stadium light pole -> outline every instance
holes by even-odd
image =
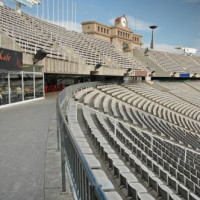
[[[75,9],[74,7],[75,11],[74,10],[75,14],[74,13],[75,17],[75,24],[74,22],[75,28],[75,32],[76,30],[76,2],[75,5]]]
[[[155,30],[158,26],[153,25],[148,27],[152,30],[152,36],[151,40],[150,49],[154,49],[154,28]]]
[[[42,2],[42,18],[44,21],[44,0]]]
[[[62,0],[62,25],[64,28],[64,0]]]
[[[73,4],[74,4],[73,0],[72,1],[72,31],[73,29],[73,6],[74,8]]]
[[[55,23],[55,0],[53,0],[53,23]]]
[[[67,1],[67,30],[69,27],[69,21],[68,23],[69,17],[69,11],[68,4],[68,0]]]
[[[59,0],[57,0],[57,17],[58,23],[60,26],[59,17]]]
[[[37,10],[36,17],[38,18],[38,3],[36,8]]]
[[[48,0],[47,1],[47,21],[49,21],[49,5]]]

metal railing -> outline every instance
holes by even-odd
[[[85,87],[93,87],[100,84],[99,82],[95,82],[91,83],[84,83],[71,86],[67,87],[64,91],[59,94],[57,101],[57,106],[56,110],[57,114],[57,140],[58,150],[61,150],[61,160],[62,182],[62,192],[66,192],[66,186],[65,171],[67,167],[73,188],[75,193],[77,199],[86,200],[105,200],[107,199],[102,189],[96,180],[91,169],[87,163],[79,147],[74,138],[71,130],[69,125],[66,120],[66,107],[70,98],[77,89]]]

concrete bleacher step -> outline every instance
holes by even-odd
[[[85,105],[88,105],[91,99],[95,97],[93,96],[95,96],[100,92],[98,90],[94,90],[92,91],[89,93],[88,93],[84,96],[84,100],[83,101]]]
[[[112,98],[113,97],[107,96],[106,96],[103,101],[103,107],[104,113],[108,113],[109,112],[109,108],[108,104],[109,102]]]
[[[163,190],[163,192],[160,192],[162,193],[160,194],[164,196],[166,192],[168,192],[167,195],[168,195],[167,198],[169,197],[169,192],[172,191],[165,187],[163,188],[163,186],[160,190],[162,191]],[[160,185],[164,184],[162,183],[164,182],[160,181]],[[158,177],[157,179],[157,183],[159,181]],[[176,197],[176,196],[177,195],[173,196]],[[153,179],[152,175],[151,176]],[[178,195],[177,198],[178,200]],[[156,186],[156,188],[157,188],[157,187]],[[170,192],[170,194],[171,194],[171,193]]]
[[[94,108],[99,109],[100,108],[100,104],[102,100],[105,95],[104,93],[99,93],[101,94],[97,94],[99,95],[95,98],[94,103]]]
[[[89,88],[82,89],[82,90],[77,92],[74,96],[75,100],[80,100],[85,94],[89,93],[95,89],[91,87]]]
[[[105,195],[108,200],[122,200],[121,196],[116,192],[114,191],[110,192],[105,192]]]
[[[91,169],[100,169],[101,168],[101,164],[100,163],[94,155],[92,155],[84,154],[84,156],[88,164]]]
[[[113,151],[113,154],[110,154],[110,151],[108,155],[107,153],[107,156],[109,164],[109,168],[112,169],[113,173],[113,176],[119,179],[120,185],[126,185],[127,187],[127,183],[130,182],[136,181],[138,182],[137,178],[132,174],[131,175],[130,171],[118,157]],[[90,120],[88,115],[86,113],[88,112],[85,112],[85,118],[88,123],[93,123]],[[106,144],[100,144],[101,147],[97,147],[100,149],[105,145],[108,145]],[[126,153],[129,154],[130,154],[130,151]],[[94,135],[94,137],[96,137],[98,136]],[[100,135],[97,137],[102,137]],[[97,146],[99,146],[98,143]]]
[[[163,77],[169,75],[169,73],[164,70],[152,60],[149,57],[149,56],[144,55],[144,51],[139,49],[134,49],[134,54],[137,58],[138,59],[142,61],[142,62],[147,64],[148,62],[148,66],[151,70],[152,71],[156,71],[156,75],[159,76]]]
[[[138,180],[132,173],[132,177],[130,174],[129,176],[130,172],[129,169],[126,167],[120,164],[122,163],[120,161],[119,165],[115,166],[114,168],[114,172],[113,172],[115,176],[120,178],[120,185],[122,184],[127,186],[127,183],[133,182],[137,182],[138,184]],[[154,198],[149,195],[146,196],[149,196],[150,199],[152,199]],[[138,159],[139,164],[138,162],[138,166],[142,164],[140,163]],[[131,152],[127,152],[128,156],[130,153]],[[129,178],[130,176],[130,180]],[[125,177],[125,181],[124,179]],[[135,161],[134,162],[135,164]],[[126,175],[127,173],[127,176]],[[127,181],[126,179],[127,178]]]
[[[70,117],[73,117],[73,115],[69,115],[69,124],[72,131],[73,129],[73,132],[78,132],[83,134],[74,134],[75,135],[75,139],[79,147],[82,152],[89,167],[91,168],[95,178],[100,186],[102,187],[103,191],[108,191],[108,192],[112,191],[112,193],[108,194],[109,198],[112,199],[113,197],[114,196],[118,197],[119,200],[121,199],[118,193],[114,191],[114,187],[110,180],[108,178],[105,173],[101,168],[101,165],[99,161],[95,156],[86,139],[84,136],[82,130],[81,130],[78,122],[74,122],[73,119],[71,123]],[[98,145],[99,143],[107,145],[107,141],[102,137],[98,136],[100,137],[96,139],[96,144]],[[71,113],[75,108],[75,106],[72,106],[68,105],[70,106],[68,112]],[[111,148],[109,152],[109,149],[105,149],[105,152],[111,153],[115,153],[114,152]],[[97,129],[95,129],[94,124],[90,124],[90,128],[97,131]],[[98,134],[95,134],[96,137]]]
[[[114,191],[114,187],[113,185],[106,175],[104,171],[98,169],[97,171],[97,169],[93,169],[92,171],[94,175],[94,176],[96,179],[98,183],[101,187],[103,190],[104,191]]]
[[[113,176],[119,181],[121,187],[127,188],[129,182],[138,183],[138,178],[144,180],[146,189],[150,186],[157,192],[158,198],[171,199],[171,198],[178,199],[183,196],[188,200],[195,198],[198,193],[198,187],[194,187],[194,183],[191,179],[192,175],[188,168],[183,170],[175,163],[180,161],[177,159],[173,156],[171,158],[164,153],[160,150],[156,150],[154,146],[149,147],[148,140],[144,133],[137,134],[138,139],[131,141],[128,137],[132,129],[128,128],[124,129],[119,122],[116,127],[117,128],[116,135],[111,131],[115,128],[111,129],[107,126],[114,127],[114,120],[108,120],[100,114],[96,114],[96,118],[99,122],[104,131],[99,131],[94,123],[89,110],[87,108],[83,110],[83,114],[85,113],[85,119],[91,130],[91,137],[99,150],[100,153],[108,164],[109,167],[112,171]],[[139,109],[136,109],[135,115],[137,115],[142,124],[146,124],[149,130],[151,127],[153,132],[159,131],[165,133],[163,136],[174,140],[175,136],[176,141],[181,141],[180,144],[189,145],[188,141],[183,138],[183,140],[177,140],[176,137],[179,133],[187,137],[193,137],[190,133],[186,133],[167,122],[168,119],[166,110],[160,110],[160,117],[165,118],[165,120],[160,119],[147,114]],[[135,169],[139,176],[135,176],[123,161],[128,163]],[[148,192],[143,195],[137,194],[137,198],[147,198],[152,199],[153,197]],[[122,106],[123,111],[119,113],[122,117],[122,112],[125,112],[128,117],[127,106]],[[105,103],[104,107],[111,107],[112,101],[110,100]],[[193,179],[198,185],[200,180]],[[118,155],[122,156],[123,160],[120,160]],[[184,159],[184,152],[181,158],[181,160]],[[172,132],[168,135],[164,135],[168,132]],[[116,102],[113,107],[117,107]],[[181,123],[186,122],[181,119]],[[175,159],[172,164],[172,158]],[[78,142],[84,141],[83,139]],[[117,100],[118,103],[121,100]]]

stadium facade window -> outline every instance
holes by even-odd
[[[107,29],[107,34],[109,34],[109,29]]]
[[[20,74],[10,73],[10,102],[13,103],[17,102],[22,101],[22,76]]]
[[[33,78],[33,74],[30,74],[28,73],[24,75],[24,99],[26,100],[33,99],[34,97],[34,85]]]
[[[9,97],[8,82],[8,73],[2,73],[4,72],[0,73],[0,105],[4,105],[9,103]]]
[[[100,32],[100,26],[98,26],[98,32]]]
[[[34,72],[36,73],[30,72],[24,72],[22,71],[18,72],[14,72],[10,71],[8,72],[4,71],[6,72],[0,72],[0,106],[13,103],[20,102],[31,99],[44,97],[44,74],[39,72]]]
[[[103,32],[103,28],[101,26],[101,32]]]
[[[45,96],[43,94],[43,76],[40,74],[36,74],[35,77],[35,97],[38,98]]]

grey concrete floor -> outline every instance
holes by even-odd
[[[47,138],[49,127],[53,130],[51,126],[53,116],[55,116],[56,106],[56,99],[57,95],[48,95],[46,99],[7,108],[0,109],[0,200],[45,200],[45,176],[46,166],[51,164],[50,159],[46,160]],[[55,152],[50,152],[47,156],[54,156],[51,158],[58,161],[61,153],[57,152],[57,157],[55,157]],[[51,145],[50,149],[51,149],[54,141],[50,141],[49,145]],[[60,169],[60,162],[57,167]],[[54,126],[55,124],[55,117],[54,119]],[[55,133],[56,129],[54,129]]]
[[[61,171],[61,152],[57,150],[57,126],[56,115],[54,115],[51,122],[48,132],[47,137],[46,155],[45,174],[45,187],[44,185],[45,191],[45,200],[74,200],[70,186],[69,182],[69,178],[66,170],[66,192],[64,193],[62,192]]]

